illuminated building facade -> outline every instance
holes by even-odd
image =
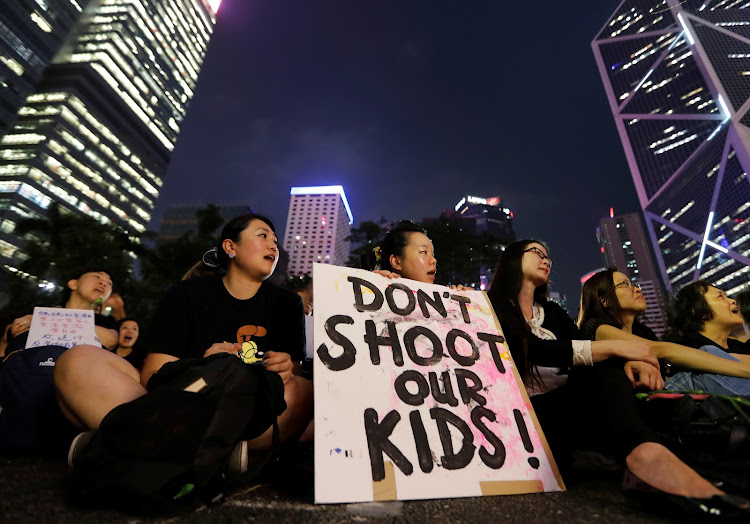
[[[12,234],[18,218],[43,216],[51,201],[59,202],[65,211],[89,215],[103,223],[122,227],[126,232],[140,233],[146,229],[189,103],[192,98],[208,43],[213,30],[218,1],[198,0],[95,0],[90,3],[36,89],[19,111],[16,123],[0,142],[0,259],[10,268],[25,256],[18,248],[19,241]]]
[[[289,255],[288,271],[290,275],[312,275],[312,263],[319,263],[345,266],[349,253],[349,237],[353,220],[352,214],[342,186],[315,186],[311,187],[291,187],[291,195],[283,246]]]
[[[720,0],[625,0],[618,8],[591,44],[631,171],[659,267],[669,292],[699,278],[706,279],[732,295],[747,288],[750,277],[750,183],[746,175],[750,167],[750,10],[747,2]]]
[[[668,302],[665,294],[649,248],[647,237],[639,214],[635,213],[615,216],[612,212],[609,217],[603,218],[597,231],[597,236],[606,267],[616,266],[619,271],[629,276],[631,280],[639,285],[648,307],[646,312],[641,316],[641,321],[653,330],[660,338],[666,329],[667,325],[666,315]]]
[[[485,232],[494,237],[506,240],[515,240],[515,233],[513,227],[513,214],[511,210],[504,206],[500,198],[496,197],[485,198],[467,195],[460,200],[453,208],[461,219],[470,219],[474,225],[472,233],[480,235]]]
[[[58,51],[69,32],[81,15],[89,0],[3,0],[0,16],[0,137],[7,131],[15,120],[17,112],[22,106],[27,96],[31,94],[54,56]]]

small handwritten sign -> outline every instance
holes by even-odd
[[[392,280],[361,270],[314,264],[315,299],[315,420],[316,503],[327,503],[479,496],[563,490],[564,486],[486,295],[477,291],[460,291],[401,278]]]
[[[102,347],[95,333],[94,311],[88,310],[38,307],[34,307],[31,325],[25,348],[54,345],[69,348],[77,345],[86,344]]]

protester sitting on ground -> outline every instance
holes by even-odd
[[[118,345],[114,353],[123,358],[139,370],[141,368],[146,355],[141,349],[141,345],[137,343],[139,336],[139,324],[135,319],[129,318],[125,318],[119,324],[119,334]]]
[[[750,355],[744,354],[747,345],[728,337],[732,331],[743,325],[744,321],[736,301],[727,297],[723,291],[704,281],[696,281],[681,288],[674,298],[669,317],[670,328],[667,337],[670,340],[685,346],[692,347],[732,362],[732,366],[746,369],[750,362]],[[714,374],[694,375],[687,373],[680,373],[678,386],[684,390],[696,390],[711,391],[718,394],[750,396],[750,389],[746,380],[738,386],[736,379]]]
[[[658,361],[645,342],[619,340],[595,341],[586,340],[562,308],[547,299],[551,262],[545,244],[532,240],[521,240],[507,247],[496,270],[488,294],[501,325],[515,364],[528,389],[532,392],[531,402],[558,463],[566,461],[569,451],[581,448],[607,452],[623,458],[627,467],[625,485],[637,484],[644,490],[643,483],[667,493],[704,499],[723,494],[721,490],[703,478],[664,447],[642,419],[637,406],[632,385],[622,365],[631,377],[637,374],[641,383],[652,389],[661,387]],[[552,372],[543,373],[540,367],[570,369],[568,380],[556,378]]]
[[[53,453],[68,445],[77,431],[61,414],[56,402],[52,373],[57,359],[66,352],[66,347],[49,345],[25,349],[33,315],[29,314],[15,319],[9,326],[9,341],[6,351],[6,358],[0,370],[0,451],[7,453]],[[61,304],[66,309],[76,309],[91,310],[108,297],[112,290],[112,281],[107,273],[98,269],[94,271],[83,271],[79,276],[68,281]],[[112,318],[95,314],[94,319],[96,336],[104,348],[113,349],[117,343],[116,324]],[[112,355],[100,347],[91,346],[92,350],[102,355]]]
[[[110,296],[112,289],[112,281],[109,275],[104,271],[95,270],[82,272],[79,276],[68,281],[59,305],[66,309],[78,309],[89,310],[94,309]],[[32,314],[30,313],[14,320],[11,324],[8,345],[6,354],[24,347],[31,324]],[[103,347],[111,350],[115,348],[118,340],[115,320],[95,313],[95,333]]]
[[[222,230],[220,247],[209,251],[199,264],[216,273],[211,276],[182,281],[169,290],[160,305],[151,325],[141,341],[148,353],[141,374],[128,362],[112,353],[98,353],[90,345],[71,348],[60,360],[55,371],[55,381],[61,406],[70,419],[84,430],[96,430],[107,413],[117,406],[144,395],[149,380],[164,364],[183,358],[207,357],[222,352],[234,354],[247,351],[248,358],[257,349],[267,370],[279,374],[283,381],[287,408],[278,418],[279,433],[282,443],[297,437],[312,418],[312,384],[293,373],[293,364],[302,361],[305,346],[303,305],[298,295],[264,282],[272,273],[279,258],[275,228],[267,218],[251,213],[231,219]],[[272,431],[270,427],[263,435],[238,447],[240,457],[246,457],[246,451],[266,450],[271,447]],[[200,273],[195,266],[190,274]]]
[[[578,324],[585,337],[598,341],[613,340],[633,340],[646,342],[658,358],[683,370],[665,382],[665,389],[673,391],[689,391],[697,389],[716,394],[750,395],[750,362],[739,362],[726,353],[704,351],[673,343],[659,341],[653,331],[638,321],[637,316],[646,311],[647,305],[639,286],[613,267],[589,277],[583,287],[581,297],[581,307]],[[732,314],[733,325],[741,321],[736,314]]]

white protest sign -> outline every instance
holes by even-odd
[[[565,489],[486,295],[477,291],[462,292],[406,279],[390,280],[365,270],[314,264],[315,339],[314,374],[315,410],[315,501],[321,503],[441,498],[556,491]]]
[[[53,345],[70,348],[77,345],[88,344],[102,347],[96,335],[95,330],[94,312],[90,310],[39,307],[35,307],[25,348]]]

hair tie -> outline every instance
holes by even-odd
[[[203,264],[209,267],[216,268],[220,267],[219,258],[219,251],[217,247],[213,247],[203,254],[202,260]]]
[[[373,250],[373,252],[375,256],[376,262],[380,262],[381,260],[381,246],[376,246]]]

